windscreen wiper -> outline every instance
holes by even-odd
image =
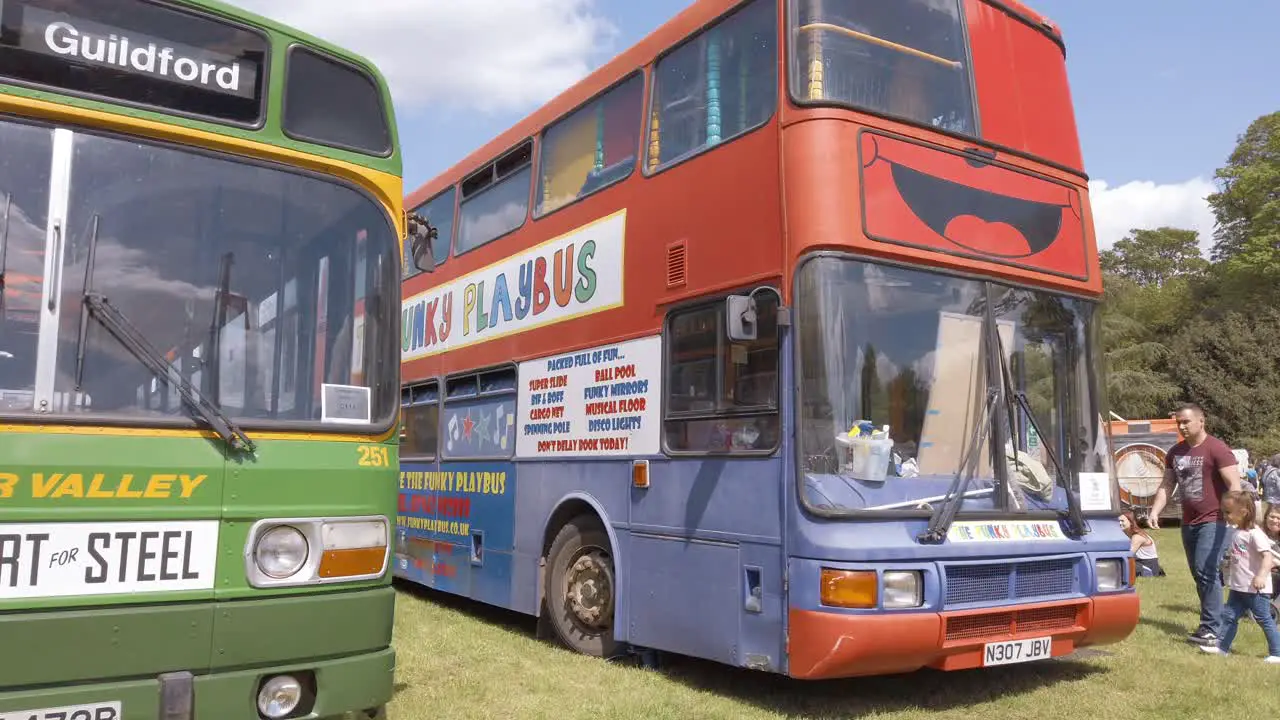
[[[928,527],[916,539],[921,543],[939,544],[943,541],[965,497],[968,486],[977,471],[979,455],[988,434],[997,402],[997,390],[989,385],[986,394],[986,400],[981,419],[974,425],[961,467],[955,474],[943,502],[936,506],[931,515]]]
[[[995,431],[997,404],[1001,403],[1004,386],[994,381],[994,364],[990,357],[992,352],[999,352],[998,331],[988,302],[982,317],[981,349],[984,354],[986,399],[981,420],[974,428],[969,443],[966,447],[962,466],[955,476],[944,501],[932,512],[928,528],[916,538],[921,543],[942,543],[965,498],[967,486],[976,473],[981,450],[989,434],[999,443],[1000,439]],[[1001,475],[1002,466],[993,461],[993,469],[998,481]]]
[[[5,205],[2,223],[4,224],[0,228],[0,309],[3,308],[7,277],[7,254],[12,203],[12,194],[5,193]]]
[[[1068,509],[1066,513],[1068,535],[1078,538],[1087,532],[1081,510],[1078,494],[1072,490],[1065,470],[1052,448],[1052,443],[1042,443],[1066,495]],[[1046,437],[1040,427],[1025,392],[1014,388],[1011,373],[1006,362],[1001,339],[997,332],[995,339],[999,356],[1001,379],[1006,395],[1016,402],[1030,422],[1038,437]],[[1012,421],[1014,404],[1007,400],[1006,407],[1010,417],[1010,429],[1014,428]],[[1014,463],[1018,464],[1017,453],[1017,446],[1014,442]]]
[[[171,367],[129,320],[102,294],[93,291],[93,278],[100,218],[95,214],[89,242],[81,317],[77,343],[75,388],[81,390],[88,319],[95,318],[132,353],[156,377],[162,378],[176,389],[189,406],[209,425],[232,450],[252,455],[256,450],[255,444],[234,422],[204,396],[185,375]]]
[[[89,314],[105,327],[156,376],[166,379],[176,389],[191,408],[233,449],[251,454],[255,453],[255,446],[251,439],[228,417],[214,405],[181,373],[171,367],[127,318],[102,294],[90,292],[85,294],[82,301],[89,310]]]

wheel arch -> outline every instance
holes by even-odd
[[[542,530],[542,541],[538,558],[538,587],[535,607],[538,618],[543,616],[545,607],[545,588],[547,564],[551,546],[560,529],[573,518],[583,515],[594,515],[601,525],[608,539],[614,566],[615,586],[618,597],[614,601],[620,604],[626,582],[625,575],[622,571],[622,563],[618,536],[603,505],[594,497],[586,493],[574,492],[564,496],[556,503],[544,522]],[[615,635],[620,624],[615,623]]]

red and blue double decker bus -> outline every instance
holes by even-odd
[[[1098,332],[1101,277],[1060,32],[1052,23],[1012,0],[699,0],[650,35],[409,196],[406,204],[438,231],[429,256],[409,251],[403,284],[401,493],[393,571],[403,580],[529,614],[579,652],[607,658],[640,647],[803,678],[829,678],[938,668],[949,670],[1037,660],[1124,639],[1139,619],[1133,562],[1116,518],[1119,504],[1109,449]]]

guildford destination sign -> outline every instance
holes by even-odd
[[[6,0],[0,3],[0,73],[20,83],[158,107],[173,106],[186,113],[251,124],[259,118],[267,40],[254,33],[208,17],[138,0]]]

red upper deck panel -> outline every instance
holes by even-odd
[[[733,289],[773,283],[789,298],[795,262],[812,249],[837,249],[994,276],[1068,291],[1100,292],[1090,212],[1058,32],[1020,4],[1003,0],[955,0],[953,27],[937,34],[953,45],[959,85],[927,91],[925,105],[964,100],[958,129],[937,133],[927,121],[902,122],[849,100],[804,102],[798,15],[820,7],[830,16],[806,21],[826,29],[843,21],[857,28],[883,5],[862,0],[698,1],[650,35],[409,196],[405,206],[417,208],[534,138],[529,182],[519,181],[531,209],[516,229],[447,259],[435,271],[405,280],[406,377],[424,377],[533,358],[657,333],[671,305]],[[548,179],[543,156],[571,164],[581,162],[581,146],[565,153],[542,140],[547,127],[579,142],[588,134],[598,144],[594,172],[630,173],[578,198],[583,170]],[[620,104],[605,103],[579,115],[597,125],[565,120],[626,84],[644,87],[630,126]],[[692,112],[698,142],[680,151],[679,129]],[[904,42],[870,36],[881,47],[900,52]],[[840,68],[836,56],[825,65],[834,88]],[[720,86],[708,93],[712,53]],[[836,29],[861,41],[868,32]],[[661,119],[663,150],[651,118]],[[741,60],[753,51],[764,65]]]
[[[887,4],[855,0],[792,0],[797,4],[789,57],[792,103],[783,108],[783,171],[791,255],[798,260],[813,249],[842,250],[996,276],[1031,285],[1089,294],[1101,292],[1090,206],[1066,77],[1062,39],[1055,26],[1020,5],[992,0],[962,0],[954,4],[908,0]]]

